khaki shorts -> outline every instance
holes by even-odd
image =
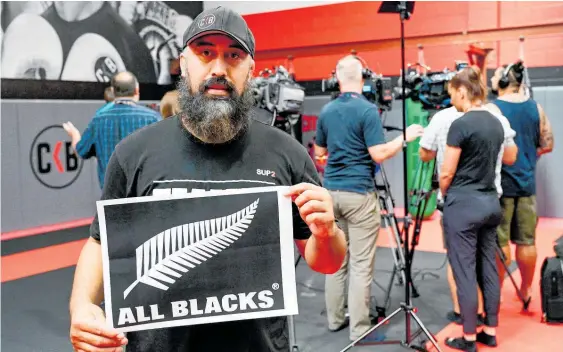
[[[503,214],[501,222],[498,228],[498,237],[500,246],[505,247],[511,242],[517,245],[535,245],[535,233],[538,220],[536,205],[536,199],[534,195],[527,197],[501,197],[500,200]]]

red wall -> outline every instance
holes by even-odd
[[[454,61],[467,59],[465,52],[469,43],[481,43],[496,50],[488,56],[488,67],[495,67],[499,64],[516,60],[519,54],[518,37],[525,34],[525,58],[529,67],[563,66],[563,2],[417,2],[412,18],[405,22],[406,48],[406,61],[414,63],[417,59],[417,44],[423,43],[426,64],[434,69],[453,68]],[[255,36],[257,45],[257,70],[285,62],[287,55],[293,55],[296,74],[299,80],[312,80],[324,78],[333,70],[337,60],[354,48],[365,59],[371,68],[385,75],[398,75],[400,70],[400,22],[397,14],[377,14],[381,2],[353,2],[265,13],[244,15]]]

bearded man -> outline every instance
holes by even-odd
[[[182,77],[178,86],[181,113],[140,130],[123,140],[116,148],[108,165],[102,199],[110,199],[220,189],[283,185],[291,186],[286,196],[293,198],[293,236],[308,265],[319,273],[334,273],[341,267],[347,250],[346,241],[334,218],[332,201],[328,191],[321,187],[319,178],[312,160],[301,145],[284,132],[251,119],[252,96],[249,87],[254,67],[255,44],[253,35],[243,18],[229,9],[221,7],[202,12],[185,32],[183,39],[185,46],[180,58]],[[162,351],[246,351],[289,351],[286,317],[249,320],[130,332],[125,335],[107,326],[103,312],[99,305],[102,300],[102,261],[99,224],[96,216],[91,228],[91,236],[82,251],[77,265],[70,303],[71,326],[70,339],[76,351],[119,351],[126,345],[127,352]],[[260,170],[273,171],[266,174]]]

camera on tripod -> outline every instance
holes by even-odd
[[[460,70],[469,65],[464,61],[456,61],[454,72],[446,68],[442,71],[429,72],[423,75],[419,72],[415,66],[411,66],[406,70],[405,87],[406,98],[411,98],[412,100],[421,102],[424,108],[430,110],[437,110],[451,106],[451,98],[448,92],[448,83],[456,74]],[[401,81],[396,89],[398,91],[402,90]]]
[[[302,113],[305,96],[305,89],[295,81],[294,77],[285,67],[280,65],[271,70],[267,69],[260,71],[259,76],[255,78],[251,81],[251,87],[254,97],[256,107],[272,113],[272,125],[294,136],[295,126],[299,123]]]
[[[369,101],[377,105],[380,111],[389,111],[392,109],[393,93],[391,78],[380,75],[375,73],[368,68],[362,68],[362,77],[364,80],[364,85],[362,91],[362,95]],[[333,71],[330,78],[322,80],[322,92],[339,92],[340,90],[339,83],[336,76],[336,71]],[[333,97],[334,99],[337,95],[336,93]]]

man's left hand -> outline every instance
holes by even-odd
[[[336,230],[332,198],[329,193],[325,188],[309,183],[300,183],[289,188],[285,196],[291,196],[299,210],[300,216],[308,226],[315,238],[322,240],[326,240],[335,236]]]
[[[68,122],[62,124],[62,126],[63,128],[72,139],[80,139],[80,133],[78,129],[74,126],[72,122],[68,121]]]

